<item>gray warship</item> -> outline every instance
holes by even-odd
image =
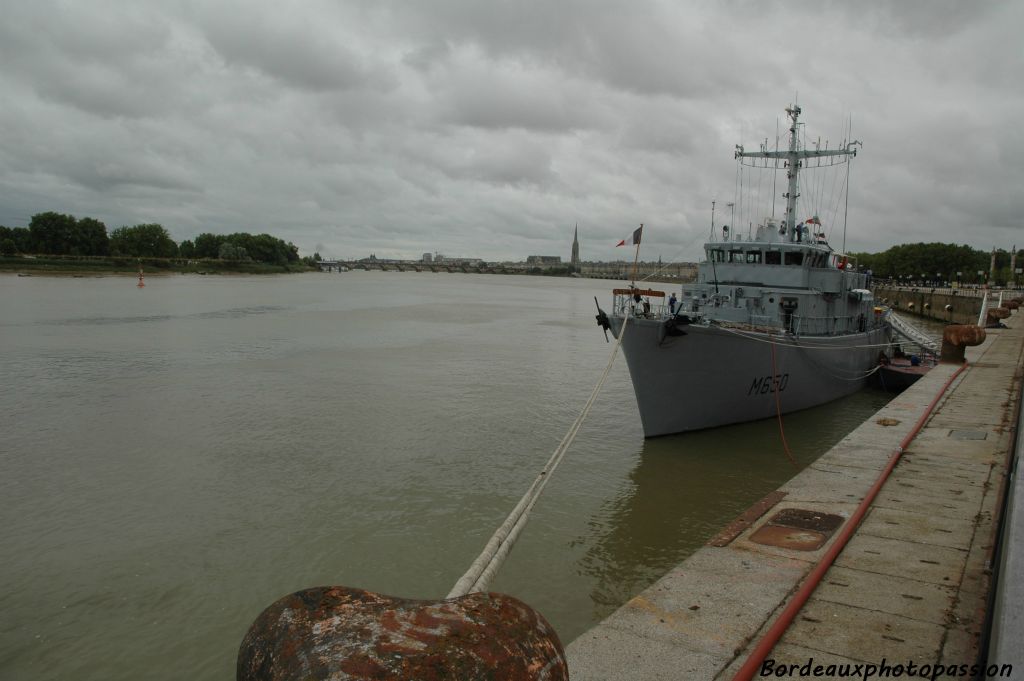
[[[788,149],[748,151],[737,145],[735,155],[739,162],[787,173],[786,212],[780,220],[765,219],[747,238],[725,226],[719,239],[712,220],[713,238],[705,244],[705,261],[699,263],[696,282],[682,285],[675,310],[668,309],[663,291],[634,287],[614,289],[611,314],[598,309],[598,322],[620,339],[638,403],[645,438],[762,419],[818,405],[857,392],[878,365],[879,355],[891,346],[893,332],[885,309],[875,306],[867,274],[859,272],[848,257],[829,246],[818,217],[798,220],[799,174],[803,170],[848,162],[857,152],[858,141],[833,149],[801,146],[798,124],[801,108],[795,105],[785,109],[790,122]]]

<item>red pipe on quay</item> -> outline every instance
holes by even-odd
[[[788,628],[797,614],[813,592],[857,528],[877,494],[891,473],[905,449],[921,430],[936,406],[954,380],[963,372],[968,365],[964,364],[948,379],[911,430],[895,449],[886,466],[861,503],[847,522],[832,545],[809,574],[780,615],[758,643],[743,665],[733,677],[733,681],[749,681],[759,669],[765,658]]]

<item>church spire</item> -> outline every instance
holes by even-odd
[[[580,264],[578,233],[578,223],[576,223],[574,234],[574,238],[572,246],[570,262],[573,268],[578,268]]]

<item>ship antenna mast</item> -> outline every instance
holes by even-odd
[[[842,252],[846,253],[846,233],[848,213],[849,195],[849,186],[850,172],[852,168],[852,163],[847,166],[845,194],[845,200],[843,222],[843,229]],[[863,146],[861,142],[857,141],[852,141],[846,146],[848,148],[854,145]],[[851,113],[849,125],[849,138],[852,138],[852,115]],[[854,150],[854,155],[857,153]]]
[[[817,148],[810,150],[800,148],[798,132],[798,119],[802,109],[797,105],[792,105],[785,110],[791,120],[789,149],[782,151],[768,151],[764,149],[757,152],[745,152],[742,145],[738,145],[735,154],[735,158],[756,158],[784,160],[788,180],[787,191],[782,195],[787,199],[785,216],[781,233],[787,234],[787,241],[797,242],[802,240],[802,230],[798,228],[796,213],[797,200],[799,196],[799,187],[798,178],[804,159],[811,157],[818,159],[829,157],[854,157],[857,152],[853,147],[860,142],[851,142],[841,149],[823,149]]]
[[[790,242],[799,237],[796,233],[796,203],[799,196],[798,187],[798,175],[802,161],[798,157],[798,120],[801,110],[797,104],[785,109],[792,121],[790,129],[790,144],[786,162],[788,183],[787,191],[784,196],[787,200],[784,222]]]

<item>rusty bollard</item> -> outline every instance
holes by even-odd
[[[985,330],[975,325],[949,325],[944,328],[940,356],[940,361],[945,362],[963,363],[965,359],[965,347],[974,346],[981,344],[986,338]]]
[[[1005,307],[997,307],[995,308],[991,308],[986,311],[986,328],[1000,327],[1001,320],[1010,317],[1011,313],[1009,309]]]
[[[342,679],[365,681],[506,679],[512,681],[568,681],[568,673],[562,646],[553,628],[539,613],[512,596],[494,593],[475,593],[453,599],[436,601],[403,599],[341,586],[308,588],[277,600],[257,617],[240,645],[236,675],[237,681],[284,681]]]

